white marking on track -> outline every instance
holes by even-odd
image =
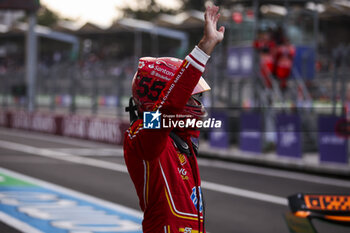
[[[11,150],[23,152],[54,159],[66,161],[74,163],[80,164],[107,169],[120,172],[127,173],[127,167],[124,165],[88,158],[81,157],[62,152],[58,152],[47,149],[38,148],[30,146],[17,143],[9,142],[0,140],[0,147],[5,148]],[[218,192],[229,194],[261,201],[269,202],[275,204],[285,205],[286,201],[285,198],[251,191],[237,188],[220,184],[215,184],[210,182],[202,181],[203,187],[204,188]],[[284,198],[285,202],[280,201]],[[247,196],[243,195],[247,194]]]
[[[25,138],[38,140],[50,142],[55,143],[59,143],[73,146],[95,148],[98,146],[108,145],[109,144],[90,141],[70,137],[66,137],[49,134],[42,134],[34,132],[28,131],[24,131],[22,130],[18,131],[14,129],[10,129],[0,128],[0,134],[3,135],[7,135]]]
[[[315,175],[303,174],[295,172],[288,171],[284,171],[273,169],[260,167],[252,165],[246,165],[234,163],[228,163],[220,161],[216,161],[205,159],[198,159],[198,164],[201,166],[213,167],[230,170],[247,173],[281,178],[295,180],[312,183],[334,186],[341,187],[350,188],[350,181],[347,181],[333,178],[321,177]],[[92,147],[94,142],[89,142],[79,139],[75,139],[59,136],[34,134],[31,132],[12,130],[1,128],[0,134],[9,135],[40,140],[52,142],[57,142],[69,145]],[[123,152],[121,147],[116,147],[116,156],[123,156]],[[74,151],[65,151],[64,149],[61,151],[67,154],[73,154],[77,155],[80,153],[71,153]],[[51,148],[47,150],[57,150]],[[102,144],[96,143],[102,145]]]
[[[198,159],[198,164],[201,166],[211,167],[224,169],[242,172],[267,176],[296,180],[304,182],[308,182],[326,185],[342,187],[350,187],[350,182],[344,180],[334,179],[335,178],[320,177],[313,175],[303,174],[287,171],[283,171],[267,168],[258,167],[258,166],[229,163],[204,159]],[[62,151],[57,151],[54,149],[42,148],[38,148],[17,143],[9,142],[0,140],[0,147],[6,148],[11,150],[23,152],[59,160],[91,166],[120,172],[127,173],[127,169],[125,165],[88,158],[84,158]],[[239,196],[277,204],[286,205],[286,200],[285,198],[262,193],[246,190],[224,185],[203,181],[203,188],[214,191]],[[122,155],[122,149],[120,148],[118,156]],[[66,138],[62,143],[69,141]]]
[[[209,190],[224,193],[233,195],[257,200],[276,204],[281,205],[287,206],[288,202],[286,198],[281,197],[262,193],[238,188],[219,184],[214,183],[205,181],[201,181],[201,187]]]
[[[246,165],[231,163],[227,163],[220,161],[216,161],[205,159],[198,159],[198,164],[202,166],[213,167],[236,171],[267,176],[296,180],[305,182],[321,184],[342,187],[350,188],[350,182],[348,181],[331,178],[317,176],[288,171],[284,171],[273,169],[268,168],[264,168],[252,165]],[[0,134],[17,136],[22,137],[54,142],[76,145],[77,146],[87,146],[92,147],[91,143],[81,140],[77,139],[65,138],[60,136],[44,135],[46,136],[38,135],[30,135],[21,131],[6,130],[1,129]],[[90,148],[76,149],[76,153],[74,153],[74,148],[70,152],[69,148],[60,149],[46,148],[45,149],[63,152],[65,154],[82,155],[79,150],[87,150]],[[123,156],[122,148],[111,148],[111,150],[115,149],[115,156]],[[91,148],[91,150],[97,150],[101,150],[97,148]]]
[[[21,232],[30,233],[45,233],[32,227],[26,223],[19,220],[8,215],[1,211],[0,212],[0,221],[3,222],[9,226]]]
[[[81,156],[103,156],[122,157],[123,155],[123,150],[120,148],[41,148],[43,149],[47,149],[62,152],[76,155]]]
[[[28,153],[57,160],[61,160],[74,163],[87,165],[100,168],[112,170],[120,172],[127,173],[127,169],[125,165],[118,164],[100,160],[96,159],[88,158],[77,156],[67,153],[46,149],[38,148],[30,146],[17,143],[9,142],[0,140],[0,147],[5,148],[10,150],[19,151],[24,153]]]
[[[121,205],[111,202],[86,194],[67,188],[48,182],[22,174],[16,172],[5,168],[0,167],[0,172],[4,173],[19,179],[24,180],[30,183],[32,183],[45,188],[54,190],[58,192],[67,194],[67,195],[79,198],[99,205],[104,206],[119,212],[124,212],[124,213],[132,215],[139,218],[143,218],[143,213],[140,211],[135,210],[122,205]]]
[[[269,168],[265,168],[252,165],[247,165],[217,161],[205,159],[198,159],[198,165],[203,166],[224,169],[241,172],[246,173],[261,175],[281,178],[301,181],[326,185],[335,186],[345,188],[350,188],[350,181],[342,180],[333,178],[321,177],[315,175],[303,174],[295,172],[278,170]]]

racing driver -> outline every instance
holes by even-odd
[[[132,96],[129,107],[127,109],[130,113],[131,127],[125,132],[124,149],[124,158],[139,199],[139,205],[144,213],[144,217],[142,225],[144,233],[173,233],[177,232],[196,233],[205,232],[204,223],[204,208],[200,184],[201,184],[196,157],[198,148],[193,139],[199,137],[199,133],[196,129],[170,127],[157,129],[148,129],[143,120],[144,114],[152,114],[152,122],[161,115],[190,115],[199,120],[207,113],[196,95],[210,89],[208,85],[201,76],[204,71],[207,62],[216,45],[223,40],[225,28],[221,27],[217,30],[217,23],[220,16],[218,6],[208,6],[205,12],[205,18],[204,35],[198,44],[183,61],[175,58],[155,58],[147,57],[139,59],[139,66],[132,83]]]

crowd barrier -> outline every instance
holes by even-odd
[[[26,130],[45,133],[77,138],[109,143],[118,145],[122,145],[125,130],[129,127],[129,123],[125,121],[117,119],[72,115],[64,115],[45,113],[38,113],[40,112],[31,113],[23,111],[0,111],[0,126],[9,128]]]
[[[315,132],[309,132],[317,134],[317,150],[313,153],[318,153],[320,162],[327,162],[345,164],[349,164],[348,146],[349,128],[349,121],[343,117],[331,115],[325,115],[319,114],[315,119],[317,122],[317,128]],[[276,135],[275,152],[278,157],[285,158],[303,159],[305,152],[305,144],[309,142],[303,139],[307,132],[302,127],[302,120],[300,115],[296,113],[286,113],[282,112],[276,114],[274,123],[276,131],[272,132]],[[249,112],[242,111],[239,117],[238,147],[241,151],[252,152],[258,156],[264,154],[263,146],[264,146],[267,133],[264,123],[264,112],[248,111]],[[223,129],[223,131],[211,130],[209,139],[211,147],[229,150],[231,145],[229,144],[230,138],[233,134],[227,129]],[[220,117],[227,120],[228,116],[222,111]]]
[[[125,130],[129,127],[129,123],[120,119],[73,115],[63,115],[47,113],[30,113],[23,111],[0,111],[0,126],[9,128],[26,130],[45,133],[90,140],[118,145],[122,145]],[[348,153],[348,144],[347,135],[339,135],[337,128],[342,121],[341,117],[326,115],[318,115],[318,150],[320,162],[331,162],[349,164]],[[297,159],[301,159],[303,155],[302,146],[302,137],[300,117],[295,114],[288,114],[282,113],[277,115],[276,120],[277,139],[276,150],[277,155],[283,157],[293,157]],[[239,148],[243,151],[262,153],[264,127],[261,113],[251,112],[242,112],[240,118]],[[228,149],[229,143],[227,128],[226,130],[213,132],[209,138],[211,147],[219,147]],[[228,120],[224,113],[220,113],[215,117]],[[347,122],[343,127],[347,128]]]

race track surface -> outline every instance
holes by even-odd
[[[350,193],[350,181],[295,172],[227,162],[216,160],[199,159],[200,170],[203,181],[202,185],[206,207],[206,223],[207,231],[211,233],[280,233],[289,232],[283,216],[288,210],[286,197],[299,192],[310,193]],[[31,182],[39,180],[65,188],[71,192],[76,191],[85,195],[105,201],[104,206],[116,204],[128,208],[134,216],[140,216],[141,212],[138,206],[138,200],[133,185],[125,169],[122,148],[112,145],[23,131],[12,130],[0,128],[0,166],[5,174],[24,175],[23,179],[28,176]],[[350,228],[338,227],[321,222],[315,222],[319,232],[349,232]],[[8,222],[0,222],[0,233],[27,232],[19,227],[7,226]]]

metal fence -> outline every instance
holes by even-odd
[[[120,61],[93,61],[89,60],[79,63],[68,62],[51,65],[39,64],[36,85],[36,110],[42,110],[71,113],[82,113],[108,115],[122,114],[122,110],[131,94],[131,82],[134,72],[134,63],[133,59],[127,59]],[[1,104],[3,108],[7,108],[26,109],[27,100],[24,69],[8,69],[0,75],[2,85],[1,92]]]

